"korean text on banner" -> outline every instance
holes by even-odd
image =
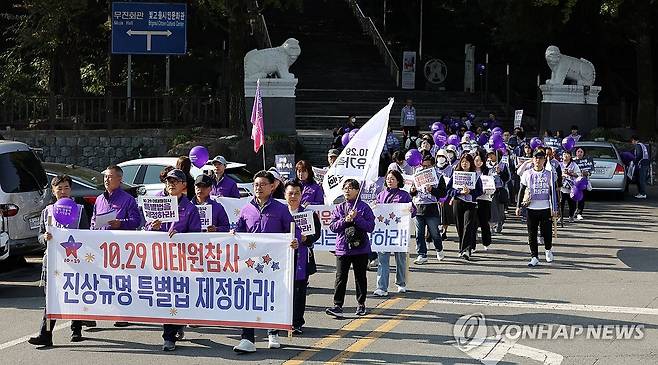
[[[371,242],[371,248],[373,252],[408,252],[410,236],[411,214],[411,203],[396,203],[392,204],[378,204],[372,209],[375,217],[375,227],[373,233],[369,235]],[[331,213],[335,207],[331,205],[313,205],[306,208],[317,212],[320,218],[322,230],[320,238],[314,245],[314,251],[335,251],[336,234],[331,231],[329,227],[331,220]]]
[[[208,226],[212,225],[212,216],[213,212],[211,204],[207,204],[203,205],[198,205],[196,206],[199,212],[200,219],[201,221],[201,226],[203,230],[207,230]]]
[[[454,171],[452,178],[453,184],[453,188],[457,189],[461,189],[465,187],[469,189],[475,189],[476,181],[477,177],[475,172],[458,171]]]
[[[418,171],[414,174],[414,182],[417,189],[421,189],[425,186],[429,185],[433,186],[438,184],[438,177],[436,173],[436,169],[432,168],[427,169],[423,169]]]
[[[514,128],[517,128],[521,126],[522,122],[523,110],[515,110],[514,123]]]
[[[481,175],[482,187],[482,189],[486,191],[489,190],[496,190],[494,177],[492,176],[485,175]]]
[[[302,212],[296,213],[292,215],[294,220],[297,227],[301,232],[301,235],[306,236],[315,235],[315,226],[313,216],[313,211],[304,211]]]
[[[293,250],[289,249],[290,234],[206,233],[178,233],[173,243],[166,232],[69,230],[52,227],[53,244],[48,245],[47,316],[51,319],[105,320],[150,323],[188,324],[290,330],[292,322]]]
[[[574,160],[578,166],[582,174],[583,173],[589,173],[594,172],[591,170],[594,170],[595,166],[593,158],[589,157],[591,158],[589,158]]]
[[[179,220],[178,207],[178,200],[172,196],[163,197],[145,196],[139,196],[139,203],[142,208],[146,222],[151,222],[158,220],[163,223],[168,222],[176,222]]]
[[[390,111],[394,101],[392,97],[388,104],[378,112],[353,136],[340,154],[335,162],[328,170],[325,176],[322,186],[325,193],[325,204],[331,204],[339,197],[343,194],[342,189],[343,181],[351,178],[363,183],[364,181],[373,182],[378,179],[378,167],[381,154],[385,143],[387,132]]]

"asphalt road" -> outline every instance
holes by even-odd
[[[630,197],[623,201],[609,201],[599,198],[587,204],[584,221],[560,227],[554,249],[555,261],[550,264],[544,263],[542,251],[540,267],[528,268],[529,252],[524,228],[516,218],[510,219],[502,235],[495,236],[491,251],[476,253],[472,262],[467,263],[457,258],[454,227],[449,232],[449,241],[445,242],[446,259],[440,263],[432,256],[426,265],[410,267],[409,292],[403,295],[392,293],[387,299],[368,297],[369,316],[361,318],[351,315],[356,305],[351,278],[345,308],[349,318],[336,321],[323,313],[332,302],[335,259],[328,253],[318,254],[319,273],[311,277],[304,334],[300,337],[282,338],[283,348],[269,351],[265,331],[257,331],[257,354],[235,355],[231,349],[239,340],[239,330],[207,327],[187,329],[186,340],[179,342],[177,351],[168,354],[161,351],[161,326],[137,325],[126,328],[114,328],[110,322],[99,322],[97,327],[83,330],[86,341],[70,344],[68,322],[58,323],[54,336],[55,348],[37,349],[25,342],[38,328],[44,305],[43,291],[38,286],[40,258],[30,258],[27,264],[0,273],[0,364],[201,364],[236,363],[265,364],[336,363],[373,364],[383,363],[440,364],[480,364],[484,355],[493,364],[641,364],[658,363],[658,261],[658,204],[657,200],[637,201]],[[478,329],[486,331],[484,341],[469,342],[474,336],[458,336],[475,333]],[[487,322],[485,326],[455,326],[459,319],[470,317],[468,324]],[[370,292],[375,289],[376,274],[370,271],[368,278]],[[617,331],[631,330],[631,339],[617,338]],[[393,273],[390,291],[395,292]],[[495,339],[496,330],[504,335]]]

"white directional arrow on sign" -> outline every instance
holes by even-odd
[[[146,35],[147,41],[147,51],[151,51],[151,37],[154,36],[164,36],[168,37],[171,36],[172,32],[168,30],[164,31],[137,31],[130,29],[126,32],[129,36],[137,35],[135,36],[142,35]]]

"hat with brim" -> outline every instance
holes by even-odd
[[[174,169],[169,172],[166,176],[166,180],[172,179],[179,180],[177,181],[185,182],[187,179],[185,174],[182,170],[178,169]]]
[[[213,164],[218,163],[220,163],[226,166],[227,165],[227,161],[223,156],[219,155],[218,155],[211,161]]]

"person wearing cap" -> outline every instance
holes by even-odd
[[[212,218],[209,226],[205,230],[208,232],[228,232],[230,228],[230,223],[226,212],[224,208],[221,204],[210,198],[210,192],[212,189],[213,180],[210,176],[204,174],[197,176],[194,182],[195,188],[195,196],[192,201],[193,204],[197,206],[210,205],[212,208]]]
[[[275,177],[274,184],[274,188],[272,193],[272,197],[275,199],[283,199],[285,198],[284,193],[284,182],[285,182],[283,177],[276,167],[272,167],[267,171],[269,172]]]
[[[330,167],[333,165],[340,154],[340,151],[337,149],[329,149],[327,157],[328,167]]]
[[[474,248],[477,234],[476,198],[482,194],[482,183],[480,178],[476,178],[475,189],[470,189],[466,187],[457,188],[453,187],[454,177],[453,173],[453,178],[447,183],[448,195],[452,198],[451,202],[460,244],[459,246],[460,250],[459,256],[468,261]],[[465,154],[461,158],[455,171],[462,171],[475,173],[475,166],[473,157],[469,154]]]
[[[168,232],[169,238],[178,233],[201,232],[201,223],[199,213],[197,207],[186,197],[187,189],[187,176],[182,170],[174,169],[167,174],[166,179],[166,188],[169,196],[177,198],[178,202],[178,210],[179,220],[176,222],[163,222],[156,220],[147,224],[146,229],[152,231],[157,231]],[[178,325],[164,324],[162,336],[164,340],[162,351],[174,351],[176,348],[175,342],[185,336],[181,331],[184,326]]]
[[[450,144],[445,147],[446,153],[447,156],[450,164],[452,165],[453,169],[457,167],[458,161],[459,161],[457,153],[457,149],[454,145]]]
[[[314,205],[320,205],[324,204],[324,193],[322,187],[314,180],[314,173],[310,162],[305,160],[301,160],[295,164],[296,176],[302,187],[302,194],[301,203],[303,206]]]
[[[123,174],[123,170],[117,165],[110,165],[103,171],[105,192],[97,197],[92,214],[91,225],[91,230],[135,230],[140,226],[141,220],[141,215],[135,198],[121,188]],[[115,219],[102,226],[96,226],[96,216],[110,213],[113,212],[117,215]]]
[[[272,195],[275,177],[269,172],[264,170],[254,174],[254,196],[249,203],[242,208],[239,215],[234,232],[263,233],[290,233],[290,225],[294,220],[289,210],[288,206],[274,199]],[[256,352],[255,341],[255,330],[252,328],[243,328],[240,343],[232,349],[239,354]],[[278,331],[274,330],[268,330],[269,348],[280,348]],[[290,248],[297,249],[301,240],[301,232],[297,227],[295,230],[295,238],[291,241]]]
[[[556,186],[555,175],[550,171],[546,170],[546,155],[543,149],[537,148],[533,155],[533,168],[524,172],[521,178],[521,182],[519,194],[517,201],[516,216],[520,215],[522,206],[526,208],[527,214],[527,224],[528,238],[531,254],[531,259],[527,266],[534,267],[539,263],[538,254],[538,230],[540,231],[543,238],[545,249],[545,257],[547,262],[551,262],[555,259],[552,250],[552,218],[557,216],[558,209],[557,204]]]
[[[215,169],[215,180],[211,192],[211,196],[229,197],[236,198],[240,198],[240,193],[238,189],[237,184],[233,179],[225,175],[225,171],[227,164],[226,160],[223,156],[219,155],[212,160],[212,163]]]

